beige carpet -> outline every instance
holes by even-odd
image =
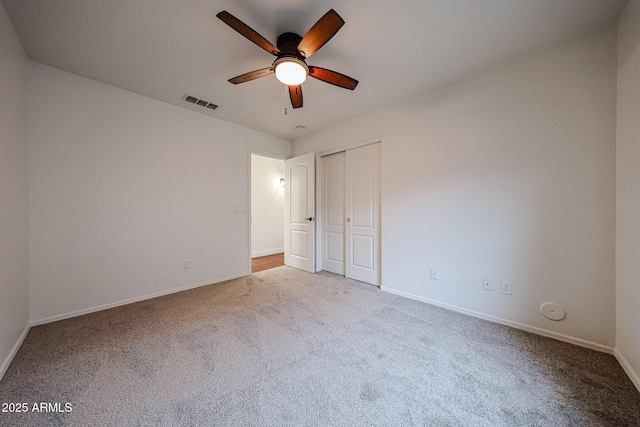
[[[382,292],[371,286],[326,273],[312,275],[287,267],[280,267],[243,278],[33,328],[0,384],[0,402],[27,403],[28,413],[0,413],[0,426],[74,425],[83,426],[139,425],[292,426],[640,426],[640,396],[613,356],[501,326]],[[54,412],[33,412],[34,403],[51,403],[45,408]],[[72,412],[65,412],[65,404],[69,402]]]

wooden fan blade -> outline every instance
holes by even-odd
[[[226,11],[221,11],[216,16],[239,33],[263,49],[274,55],[281,53],[277,48],[262,36],[237,18]]]
[[[359,82],[352,78],[337,72],[322,68],[309,66],[309,74],[310,76],[323,81],[346,89],[353,90],[355,89]]]
[[[238,84],[246,82],[260,78],[271,74],[274,72],[272,67],[265,68],[249,72],[238,76],[228,80],[229,82],[234,84]]]
[[[332,38],[345,23],[343,19],[332,9],[331,9],[310,29],[296,48],[303,57],[308,58],[323,46],[328,41]]]
[[[289,86],[288,85],[291,102],[294,109],[301,108],[303,105],[303,98],[301,85],[297,85],[299,86]]]

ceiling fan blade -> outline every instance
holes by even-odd
[[[260,78],[271,74],[274,72],[272,67],[265,68],[253,71],[240,75],[228,80],[229,82],[234,84],[238,84],[246,82]]]
[[[280,52],[277,48],[262,36],[237,18],[226,11],[221,11],[216,16],[228,25],[246,38],[273,55],[279,54]]]
[[[309,66],[309,74],[310,76],[323,81],[346,89],[353,90],[355,89],[359,82],[352,78],[337,72],[322,68],[317,67]]]
[[[288,86],[289,90],[289,93],[292,105],[294,109],[301,108],[303,105],[303,98],[301,85],[297,85],[299,86]]]
[[[345,23],[343,19],[332,9],[331,9],[319,20],[314,25],[307,33],[299,44],[297,49],[303,57],[308,58],[318,50],[328,41],[332,38]]]

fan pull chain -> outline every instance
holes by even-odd
[[[285,95],[284,100],[285,98],[284,107],[284,112],[286,116],[288,114],[287,107],[287,102],[288,86],[284,85],[285,91],[284,90]]]

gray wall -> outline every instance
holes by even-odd
[[[609,26],[554,43],[475,76],[294,141],[294,154],[340,147],[379,136],[382,140],[382,286],[386,290],[611,352],[615,343],[615,152],[616,130],[616,28]],[[568,315],[557,323],[542,316],[538,307],[549,300],[563,306]],[[501,280],[512,282],[512,296],[500,293]],[[494,292],[483,291],[482,284],[484,277],[494,280]],[[438,281],[429,280],[429,266],[439,270]]]
[[[640,0],[631,0],[621,15],[618,34],[618,87],[617,200],[616,261],[617,288],[616,295],[617,328],[616,343],[617,350],[623,358],[623,365],[640,390],[640,303],[640,109]]]
[[[33,62],[29,66],[29,80],[30,254],[31,319],[39,323],[194,286],[211,283],[249,274],[249,149],[287,156],[290,151],[290,142]],[[191,269],[183,269],[184,259],[190,259]]]
[[[0,247],[0,379],[4,373],[28,324],[29,319],[28,294],[28,198],[27,129],[27,61],[26,56],[2,5],[0,4]]]

